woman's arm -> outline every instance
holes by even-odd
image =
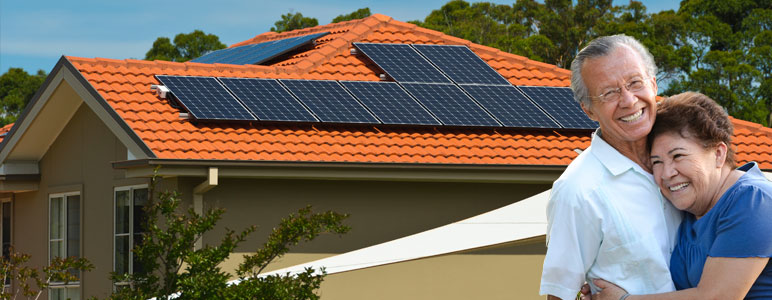
[[[668,293],[645,295],[631,295],[625,300],[659,300],[682,299],[743,299],[770,259],[757,257],[741,258],[719,257],[708,257],[705,264],[701,278],[697,287]],[[593,300],[617,300],[626,293],[623,289],[603,280],[596,280],[595,284],[604,290],[593,296]]]

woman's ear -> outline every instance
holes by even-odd
[[[728,146],[723,142],[721,142],[715,146],[716,163],[716,167],[719,168],[723,167],[726,161],[727,156]]]

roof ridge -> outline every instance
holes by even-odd
[[[232,44],[229,48],[231,48],[245,45],[257,43],[282,39],[304,35],[312,34],[327,31],[331,31],[338,28],[352,26],[352,24],[360,23],[370,18],[380,18],[374,16],[376,15],[383,16],[379,14],[375,14],[361,19],[357,19],[321,25],[299,29],[292,30],[279,33],[271,31],[269,31],[259,34],[252,38],[247,40]]]

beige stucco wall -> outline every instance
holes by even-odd
[[[110,162],[126,159],[127,150],[88,107],[82,104],[73,117],[50,147],[39,163],[41,177],[38,191],[16,194],[14,204],[13,242],[18,250],[32,255],[31,265],[39,267],[47,263],[48,249],[48,195],[52,193],[81,191],[81,255],[87,258],[96,266],[94,270],[83,275],[82,288],[89,296],[106,297],[111,292],[111,283],[108,277],[112,269],[113,201],[112,196],[114,187],[147,183],[146,179],[124,179],[122,170],[113,170]],[[52,98],[61,97],[72,97],[76,95],[68,85],[64,84],[58,87]]]
[[[218,207],[227,209],[224,217],[214,231],[205,235],[204,243],[214,243],[221,238],[225,228],[240,229],[250,225],[259,225],[259,230],[237,250],[249,253],[262,244],[273,226],[282,218],[304,206],[311,205],[318,211],[333,210],[352,215],[345,223],[352,227],[351,232],[343,236],[323,236],[311,243],[296,246],[290,254],[276,261],[269,270],[314,260],[384,242],[440,226],[507,205],[547,189],[548,185],[489,183],[469,183],[315,180],[220,178],[219,185],[204,195],[205,208]],[[13,231],[14,243],[18,250],[32,255],[31,265],[40,266],[46,264],[48,249],[48,195],[52,193],[81,191],[81,254],[97,266],[94,270],[83,275],[82,286],[84,298],[93,296],[104,298],[112,291],[108,275],[113,265],[113,191],[115,187],[147,183],[147,179],[126,179],[122,170],[114,170],[110,162],[126,160],[126,148],[86,105],[82,104],[39,163],[41,177],[38,191],[15,194]],[[542,253],[521,245],[504,252],[459,254],[344,273],[329,276],[321,291],[326,299],[353,299],[370,291],[388,289],[391,293],[379,292],[386,298],[404,298],[412,294],[437,299],[452,295],[469,295],[474,291],[491,291],[487,295],[500,295],[517,288],[528,289],[540,271]],[[192,189],[205,178],[166,178],[161,187],[177,188],[181,192],[186,206],[192,205]],[[68,85],[59,87],[52,97],[77,97]],[[237,254],[224,267],[231,268],[237,264],[241,255]],[[351,290],[352,283],[363,288]],[[457,289],[469,291],[461,294]]]
[[[512,245],[491,250],[476,251],[468,253],[440,256],[330,275],[326,277],[319,292],[323,299],[347,300],[362,299],[378,300],[395,299],[411,300],[426,299],[460,300],[477,299],[493,300],[498,299],[517,300],[546,299],[538,294],[540,277],[544,255],[546,249],[543,237],[525,244]]]

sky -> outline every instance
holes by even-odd
[[[219,36],[220,41],[228,45],[249,39],[270,29],[283,13],[300,12],[305,16],[317,18],[320,24],[327,24],[336,16],[350,13],[360,8],[369,7],[372,13],[378,13],[390,16],[399,21],[422,20],[433,10],[439,8],[449,0],[361,0],[357,1],[327,0],[286,0],[276,1],[254,0],[249,1],[233,0],[204,1],[200,0],[140,0],[124,1],[102,0],[0,0],[0,73],[4,73],[11,67],[20,67],[32,73],[40,69],[49,72],[62,55],[93,58],[98,57],[120,59],[132,58],[142,59],[157,37],[168,37],[172,39],[177,33],[188,33],[197,29]],[[667,0],[642,0],[650,13],[670,9],[677,10],[679,1]],[[516,1],[493,0],[488,2],[511,4]],[[614,0],[614,4],[623,5],[629,1]]]

